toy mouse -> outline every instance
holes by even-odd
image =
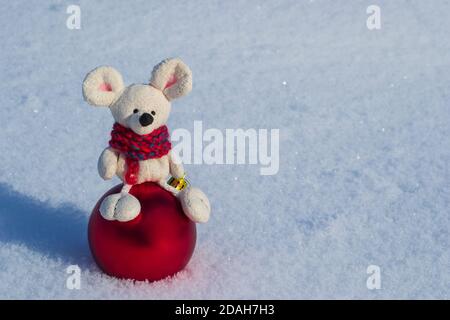
[[[125,87],[120,73],[112,67],[102,66],[91,71],[86,77],[83,83],[83,96],[88,103],[94,106],[101,106],[109,108],[115,121],[108,146],[102,153],[98,161],[98,170],[101,177],[106,180],[116,175],[122,180],[124,184],[120,193],[111,194],[104,199],[100,206],[100,213],[104,219],[124,222],[132,220],[138,216],[141,209],[141,205],[138,199],[129,193],[133,185],[149,182],[155,182],[165,189],[171,191],[180,200],[183,211],[193,222],[206,222],[210,215],[210,203],[205,194],[198,188],[188,187],[178,191],[167,184],[166,180],[170,173],[174,179],[183,179],[185,174],[182,163],[176,159],[171,149],[168,129],[166,125],[171,109],[171,101],[188,94],[192,88],[192,74],[190,68],[179,59],[166,59],[154,67],[149,84],[135,84]]]

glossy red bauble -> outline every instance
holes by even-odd
[[[141,213],[133,220],[128,222],[110,221],[104,219],[99,212],[99,208],[102,201],[107,195],[120,192],[122,185],[118,185],[107,192],[97,203],[91,215],[88,228],[89,245],[94,258],[99,267],[106,273],[114,277],[130,279],[155,281],[174,274],[180,271],[187,265],[194,251],[196,240],[196,225],[183,212],[181,205],[176,197],[156,184],[151,182],[133,186],[130,192],[141,202]]]

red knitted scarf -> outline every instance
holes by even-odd
[[[126,163],[125,182],[132,185],[137,183],[139,168],[139,161],[156,158],[160,158],[167,154],[171,148],[171,143],[169,137],[168,129],[165,125],[160,127],[145,135],[141,135],[137,134],[130,129],[123,126],[118,123],[115,123],[111,132],[111,139],[108,144],[114,149],[125,155]]]

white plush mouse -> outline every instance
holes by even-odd
[[[159,183],[162,187],[177,194],[186,215],[195,222],[205,222],[209,219],[210,211],[210,204],[205,194],[197,188],[189,187],[177,192],[166,184],[166,179],[169,174],[178,179],[183,177],[185,173],[182,163],[176,160],[172,152],[168,130],[165,125],[168,119],[171,109],[171,100],[181,97],[189,93],[192,88],[192,72],[180,59],[167,59],[154,67],[149,84],[135,84],[125,87],[120,73],[112,67],[102,66],[91,71],[86,77],[83,83],[83,94],[86,101],[91,105],[109,107],[116,122],[111,133],[110,146],[103,151],[98,162],[98,170],[101,177],[106,180],[116,175],[125,182],[121,193],[110,195],[104,199],[100,207],[100,211],[103,217],[108,220],[129,221],[133,219],[139,214],[141,207],[139,201],[129,191],[133,185],[151,181]]]

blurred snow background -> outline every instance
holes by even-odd
[[[132,1],[3,1],[0,13],[0,77],[1,81],[0,178],[0,298],[267,298],[450,298],[449,210],[450,202],[450,1],[274,1]],[[81,83],[88,70],[107,63],[121,71],[127,84],[147,82],[153,65],[169,56],[180,56],[194,71],[194,91],[175,103],[168,127],[192,129],[194,120],[202,120],[204,128],[280,128],[280,170],[276,176],[259,176],[259,166],[187,165],[192,182],[207,192],[213,205],[213,218],[207,225],[200,225],[196,252],[187,269],[171,279],[152,284],[121,281],[104,276],[92,261],[85,236],[88,214],[99,197],[119,180],[104,183],[96,172],[97,157],[107,143],[113,120],[106,109],[89,107],[81,97]],[[82,269],[82,290],[66,290],[66,266],[77,263]],[[382,30],[368,31],[366,8],[373,3],[381,6]],[[81,30],[66,29],[66,7],[72,3],[81,6]],[[368,291],[366,268],[372,264],[381,266],[382,289]]]

